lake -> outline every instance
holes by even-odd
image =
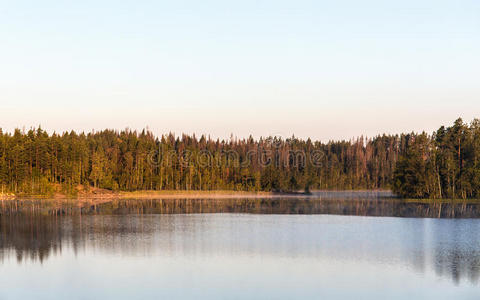
[[[450,211],[422,205],[414,208],[383,195],[360,197],[341,194],[326,195],[305,199],[227,199],[123,200],[79,208],[55,207],[43,201],[3,203],[0,221],[0,299],[327,299],[357,298],[362,299],[404,299],[408,297],[419,299],[478,299],[480,295],[480,219],[466,217],[457,212],[475,212],[477,207],[459,204],[450,205]],[[391,217],[396,215],[413,214],[411,211],[443,217],[459,216],[464,218],[427,218]]]

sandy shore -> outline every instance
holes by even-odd
[[[307,194],[297,193],[294,194],[290,193],[259,192],[232,191],[143,191],[139,192],[120,192],[118,196],[122,199],[171,199],[180,198],[184,199],[205,198],[217,199],[226,198],[261,198],[284,197],[290,197],[307,196]]]
[[[252,199],[261,198],[265,199],[278,198],[293,198],[318,196],[318,192],[324,192],[323,197],[328,197],[330,193],[336,197],[342,197],[351,198],[360,193],[367,193],[388,192],[381,190],[355,191],[314,191],[314,195],[298,192],[300,193],[256,192],[223,190],[207,191],[164,190],[160,191],[148,191],[114,192],[109,190],[90,188],[88,191],[84,190],[79,191],[75,196],[71,196],[60,193],[48,196],[44,195],[17,195],[9,194],[0,199],[0,201],[19,200],[40,200],[52,203],[54,205],[67,204],[77,206],[95,205],[121,199],[133,200],[138,199],[156,199],[160,200],[165,199]]]
[[[207,199],[236,198],[260,198],[285,197],[289,197],[308,196],[308,194],[298,193],[284,193],[264,192],[230,191],[226,190],[206,191],[184,191],[173,190],[151,191],[116,192],[105,190],[96,189],[87,192],[83,191],[74,196],[57,193],[52,196],[40,195],[20,195],[15,196],[14,194],[2,195],[1,200],[11,200],[15,199],[19,200],[24,199],[47,199],[57,201],[76,201],[84,202],[88,200],[94,200],[129,199],[177,199],[175,198],[190,199],[200,198]]]
[[[0,199],[1,201],[22,200],[40,200],[49,202],[53,205],[67,204],[77,206],[96,205],[116,200],[125,199],[133,200],[138,199],[205,199],[260,198],[289,197],[309,196],[307,194],[299,193],[284,193],[262,192],[228,191],[219,190],[215,191],[179,191],[175,190],[151,191],[117,192],[96,189],[88,192],[83,192],[79,193],[75,196],[69,196],[58,193],[52,196],[38,195],[15,196],[12,194]]]

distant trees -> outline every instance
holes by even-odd
[[[125,191],[142,190],[204,190],[291,191],[317,189],[365,189],[392,188],[399,196],[417,198],[480,198],[480,120],[475,120],[467,125],[459,118],[452,126],[440,128],[432,134],[383,135],[368,139],[361,137],[355,140],[322,142],[294,138],[281,139],[276,137],[221,140],[185,135],[178,137],[172,134],[156,137],[149,131],[136,132],[128,130],[120,131],[107,130],[85,134],[73,132],[48,134],[40,128],[6,133],[0,129],[0,191],[30,194],[47,194],[60,190],[72,194],[81,187],[87,189],[91,187]]]
[[[475,120],[469,125],[463,123],[462,119],[458,119],[451,127],[446,128],[442,126],[431,137],[425,134],[411,136],[405,153],[400,157],[394,173],[393,188],[394,192],[404,197],[421,198],[478,198],[480,194],[480,120]]]
[[[0,186],[3,191],[32,194],[45,194],[61,188],[65,192],[74,192],[80,186],[129,191],[138,190],[196,190],[293,191],[305,189],[359,189],[388,188],[392,182],[392,176],[398,157],[405,154],[411,135],[379,136],[372,139],[360,138],[356,140],[323,143],[294,138],[282,139],[271,137],[255,140],[251,137],[246,139],[215,140],[205,136],[200,137],[185,135],[177,137],[172,134],[164,135],[158,138],[148,131],[137,132],[127,130],[119,132],[111,130],[87,133],[66,132],[62,134],[54,133],[50,135],[40,128],[23,132],[17,129],[12,133],[5,133],[0,130]],[[469,191],[468,186],[459,183],[462,177],[455,173],[455,178],[444,178],[449,185],[455,180],[455,189]],[[461,158],[467,157],[467,142],[459,130]],[[440,163],[458,165],[455,157],[445,157]],[[459,147],[444,142],[450,147]],[[462,168],[471,168],[466,163]]]
[[[430,161],[425,158],[428,152],[429,143],[429,139],[425,134],[415,136],[410,137],[411,144],[407,148],[406,153],[399,158],[394,173],[394,183],[393,187],[395,192],[400,195],[418,198],[428,197],[430,191],[427,177],[427,173],[429,169],[428,165]]]

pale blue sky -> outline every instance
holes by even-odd
[[[6,130],[41,125],[49,131],[134,128],[138,130],[147,126],[156,133],[208,133],[216,137],[280,134],[327,140],[382,133],[432,130],[461,116],[468,121],[480,115],[480,1],[451,0],[413,1],[268,1],[264,0],[214,1],[0,1],[0,126]]]

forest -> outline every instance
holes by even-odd
[[[451,127],[441,127],[431,135],[423,134],[415,135],[410,141],[405,153],[398,160],[393,176],[393,183],[392,188],[395,193],[403,197],[416,198],[455,199],[480,198],[480,120],[476,119],[469,124],[465,124],[461,119],[457,119]]]
[[[402,197],[421,198],[469,198],[478,197],[480,185],[480,123],[477,119],[467,126],[459,118],[452,127],[442,127],[431,135],[424,133],[419,134],[381,135],[371,138],[360,137],[352,140],[321,142],[308,139],[269,137],[256,140],[251,137],[243,139],[231,138],[227,140],[213,139],[207,136],[184,135],[176,136],[171,133],[157,137],[150,131],[113,130],[85,133],[68,132],[49,134],[40,128],[31,129],[27,131],[18,129],[11,133],[0,131],[0,185],[2,193],[8,192],[17,194],[46,195],[56,192],[75,194],[78,189],[100,188],[115,191],[166,190],[218,190],[287,192],[317,189],[390,189]]]
[[[324,143],[298,139],[294,137],[285,139],[274,137],[262,138],[256,141],[252,138],[223,140],[185,135],[178,137],[172,134],[156,137],[149,131],[138,132],[126,130],[120,132],[109,130],[87,133],[66,132],[61,134],[50,134],[39,128],[26,131],[16,130],[12,133],[0,133],[0,185],[2,191],[20,194],[48,194],[60,189],[65,193],[74,193],[78,186],[101,188],[117,191],[158,190],[228,190],[251,191],[293,191],[315,189],[367,189],[386,188],[390,186],[396,161],[400,153],[404,152],[410,136],[379,136],[372,139],[359,138],[355,140]]]

